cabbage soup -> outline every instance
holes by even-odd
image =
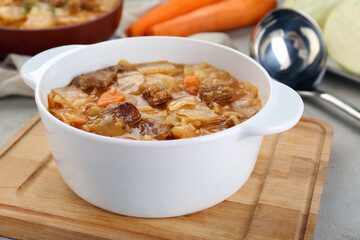
[[[166,61],[132,64],[122,59],[117,65],[76,76],[68,86],[55,89],[48,95],[48,109],[52,115],[69,125],[85,131],[106,136],[137,140],[166,140],[187,138],[211,134],[234,126],[252,117],[261,109],[261,102],[257,92],[257,87],[247,82],[240,81],[227,72],[216,68],[204,62],[196,65],[191,65],[171,63]]]

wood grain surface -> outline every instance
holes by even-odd
[[[265,137],[252,175],[240,190],[222,203],[201,212],[180,217],[156,219],[135,218],[114,214],[93,206],[80,198],[65,185],[59,174],[52,156],[45,132],[37,116],[0,150],[0,235],[20,239],[312,239],[314,232],[330,151],[333,131],[331,126],[323,121],[308,118],[304,118],[292,129],[283,133]]]

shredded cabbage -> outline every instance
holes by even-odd
[[[157,62],[155,63],[149,63],[136,65],[137,70],[144,74],[165,73],[168,73],[174,70],[175,68],[175,66],[169,63],[165,62]]]
[[[197,104],[196,100],[194,96],[189,96],[191,97],[184,97],[179,99],[173,100],[169,102],[168,103],[167,107],[169,111],[175,111],[186,106],[187,107],[193,107]]]
[[[137,71],[133,71],[129,72],[125,72],[118,74],[117,78],[119,90],[125,93],[138,94],[139,94],[141,90],[141,86],[145,81],[144,75],[141,73]]]
[[[148,86],[155,85],[162,86],[166,88],[171,89],[175,91],[178,91],[179,89],[177,85],[177,80],[173,77],[168,75],[157,73],[155,74],[150,74],[146,76],[146,85]]]
[[[59,96],[58,97],[56,96],[52,99],[56,102],[66,107],[70,107],[76,110],[78,110],[82,112],[86,110],[86,104],[87,104],[93,101],[93,98],[78,88],[74,86],[69,86],[67,87],[53,89],[53,93],[54,93]]]
[[[176,113],[181,116],[184,116],[188,118],[187,120],[190,121],[195,121],[208,122],[216,120],[219,116],[205,104],[203,103],[199,103],[192,109],[179,109]]]

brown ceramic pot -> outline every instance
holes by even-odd
[[[28,55],[34,55],[47,49],[63,45],[76,44],[90,44],[107,40],[113,35],[120,22],[122,12],[123,0],[119,0],[119,4],[114,9],[98,18],[83,23],[57,27],[42,29],[22,29],[6,27],[0,27],[0,59],[5,58],[7,54],[14,53]]]

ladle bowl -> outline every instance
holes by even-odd
[[[320,28],[314,20],[305,13],[297,10],[289,9],[275,9],[265,16],[257,25],[254,30],[251,41],[250,52],[251,56],[263,66],[268,72],[271,77],[291,87],[295,90],[303,97],[315,97],[320,98],[334,105],[356,119],[360,120],[360,111],[349,104],[331,94],[320,91],[316,87],[321,81],[326,71],[326,62],[327,56],[325,40]]]

